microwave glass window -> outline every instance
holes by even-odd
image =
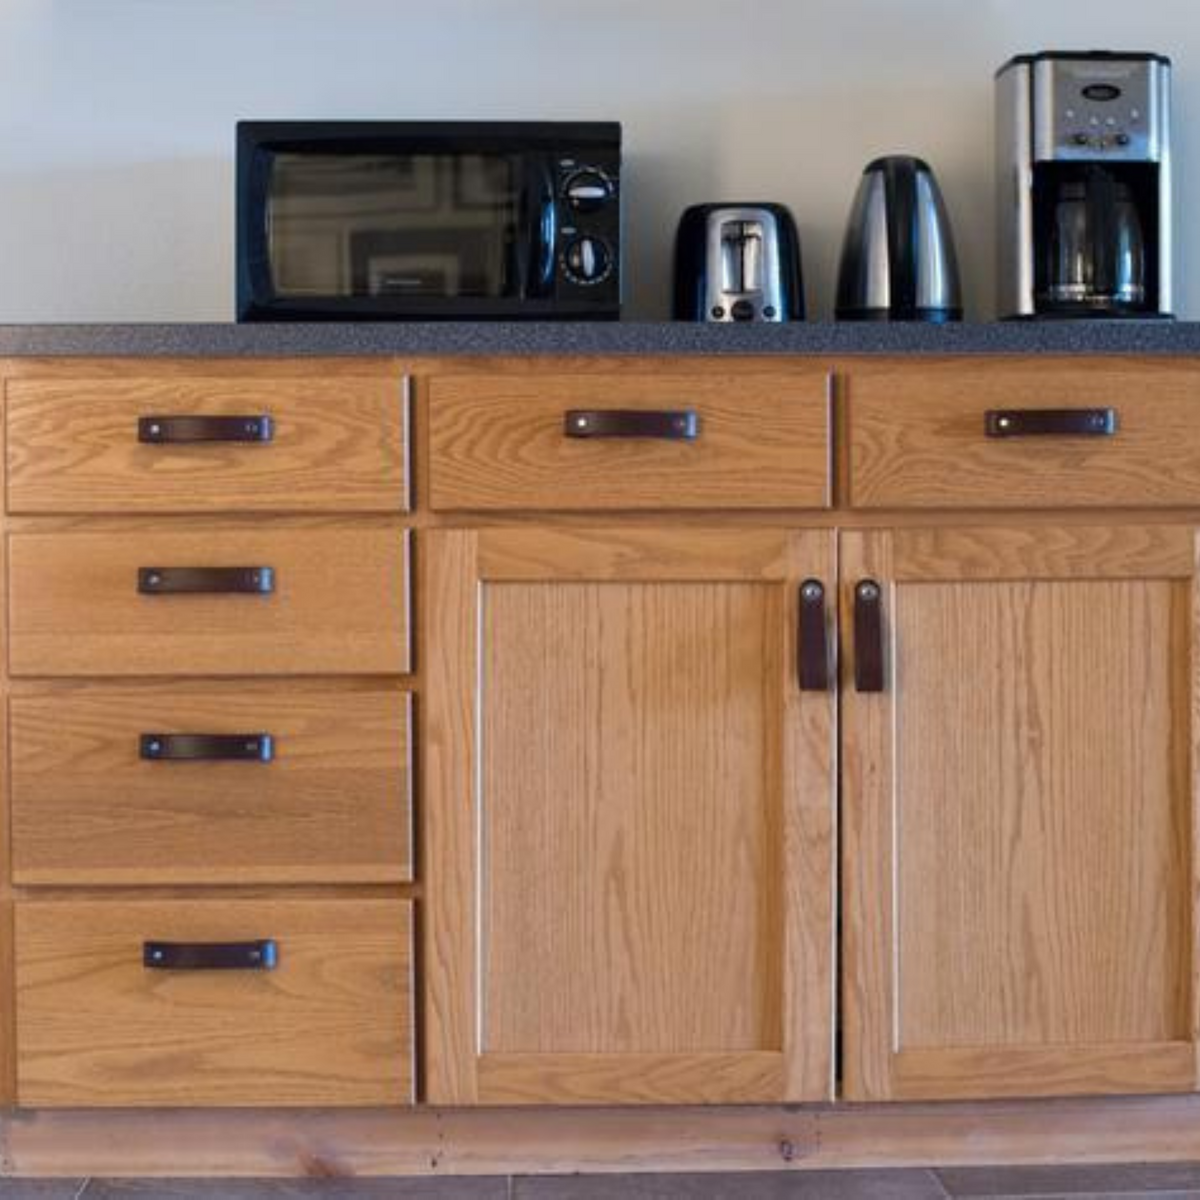
[[[282,298],[314,296],[349,297],[423,296],[501,297],[517,291],[516,244],[518,209],[517,159],[502,155],[398,155],[280,153],[274,156],[267,217],[274,290]]]

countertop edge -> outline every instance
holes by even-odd
[[[712,325],[675,322],[614,322],[290,323],[286,324],[162,323],[0,325],[0,358],[83,357],[329,357],[749,356],[836,357],[926,355],[1200,355],[1200,322],[1142,321],[1047,321],[936,325],[916,323],[798,323],[782,325]]]

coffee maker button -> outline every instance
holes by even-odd
[[[734,302],[730,309],[732,317],[736,321],[749,321],[754,319],[755,312],[753,303],[748,300],[742,299]]]
[[[1089,144],[1090,140],[1089,135],[1086,133],[1080,132],[1073,135],[1072,140],[1076,145],[1085,146]]]
[[[1115,143],[1121,146],[1126,146],[1130,143],[1130,139],[1129,135],[1123,132],[1120,132],[1115,135]]]
[[[774,306],[768,305],[763,308],[763,317],[767,319],[773,319],[776,315],[776,310]]]
[[[725,315],[725,310],[722,306],[718,305],[711,308],[711,315],[714,320],[722,320]]]

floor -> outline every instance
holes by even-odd
[[[1087,1197],[1152,1197],[1158,1200],[1200,1200],[1200,1164],[1058,1168],[991,1168],[743,1174],[650,1175],[285,1181],[223,1180],[54,1180],[0,1181],[0,1200],[267,1200],[299,1200],[310,1197],[334,1197],[338,1200],[604,1200],[627,1197],[631,1200],[952,1200],[959,1197],[974,1200],[1082,1200]]]

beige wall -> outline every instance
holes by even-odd
[[[0,0],[0,321],[225,320],[232,315],[232,141],[237,118],[616,118],[625,122],[629,316],[657,319],[667,313],[671,239],[678,213],[690,201],[771,198],[791,204],[800,224],[812,309],[827,316],[843,222],[860,167],[880,152],[913,152],[928,158],[942,181],[957,233],[971,317],[992,315],[991,74],[1011,53],[1051,47],[1153,49],[1175,57],[1179,312],[1200,318],[1200,241],[1186,215],[1200,193],[1200,18],[1192,0],[601,0]]]

